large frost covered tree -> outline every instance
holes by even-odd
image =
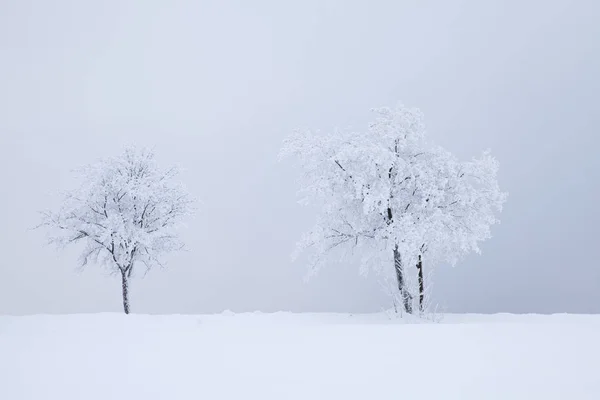
[[[51,242],[61,246],[83,242],[81,257],[81,266],[94,262],[108,267],[110,272],[121,276],[123,307],[126,314],[130,313],[129,290],[129,280],[140,266],[148,270],[161,264],[161,256],[169,252],[181,249],[183,245],[175,231],[184,217],[191,213],[192,201],[177,179],[178,172],[177,168],[163,169],[159,168],[151,151],[128,148],[120,157],[106,159],[81,169],[81,185],[75,190],[66,194],[62,207],[56,212],[44,212],[41,226],[49,228]]]
[[[422,268],[425,259],[431,264],[446,263],[455,264],[465,255],[471,252],[480,252],[479,243],[491,237],[490,226],[498,222],[496,215],[502,210],[507,194],[500,191],[497,181],[498,162],[487,152],[469,161],[462,162],[446,150],[427,142],[422,114],[419,110],[399,106],[395,108],[374,109],[375,118],[366,130],[359,132],[336,130],[330,134],[307,131],[297,131],[285,141],[280,156],[299,159],[303,173],[301,189],[302,203],[317,206],[319,210],[316,225],[298,243],[298,252],[313,248],[312,271],[322,264],[325,255],[332,253],[335,249],[342,250],[342,258],[358,252],[362,255],[363,271],[374,268],[380,271],[387,265],[393,269],[401,304],[405,312],[414,312],[414,296],[408,284],[405,265],[417,266],[419,281],[419,308],[423,309],[424,286]]]

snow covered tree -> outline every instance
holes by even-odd
[[[182,185],[175,180],[179,171],[175,168],[164,170],[159,168],[151,151],[128,149],[120,157],[107,159],[81,169],[82,186],[65,196],[64,203],[59,212],[44,212],[41,226],[49,228],[51,242],[60,246],[83,242],[84,246],[81,256],[81,265],[85,266],[91,261],[108,267],[110,272],[121,275],[124,313],[130,313],[129,292],[129,280],[141,264],[148,270],[161,264],[160,257],[165,253],[181,249],[183,245],[175,231],[184,216],[191,214],[192,202]]]
[[[313,273],[330,251],[349,245],[353,249],[359,248],[363,256],[363,272],[371,267],[381,271],[382,264],[392,263],[403,307],[406,312],[413,312],[413,296],[407,284],[405,265],[416,265],[419,270],[419,303],[422,308],[424,292],[422,265],[424,257],[431,263],[449,262],[454,265],[467,253],[480,251],[478,243],[490,237],[490,226],[498,222],[495,214],[500,212],[507,195],[499,190],[497,179],[498,163],[488,152],[468,162],[460,162],[449,152],[426,141],[422,114],[418,110],[399,106],[395,109],[383,108],[374,110],[376,117],[365,132],[350,132],[337,130],[328,135],[299,130],[285,141],[280,157],[292,156],[300,160],[303,173],[301,190],[303,203],[316,205],[320,210],[315,227],[303,237],[298,246],[298,253],[311,247],[315,250],[311,265]],[[343,258],[351,253],[343,252]]]

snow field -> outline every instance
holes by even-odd
[[[12,400],[29,399],[59,400],[180,399],[459,399],[600,399],[600,316],[560,315],[547,316],[535,315],[448,315],[439,323],[411,323],[388,319],[385,314],[362,315],[324,314],[240,314],[225,313],[218,315],[194,316],[164,316],[101,314],[13,317],[0,317],[0,399]]]

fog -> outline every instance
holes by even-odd
[[[289,258],[296,242],[315,220],[313,212],[297,204],[296,172],[292,163],[276,161],[283,139],[295,128],[366,127],[370,108],[401,103],[423,110],[430,137],[465,160],[489,147],[500,162],[500,186],[511,194],[492,239],[482,245],[483,254],[470,256],[453,268],[445,265],[435,266],[434,303],[451,312],[600,312],[600,264],[597,253],[600,219],[600,158],[598,154],[600,72],[600,5],[594,1],[376,1],[308,0],[300,2],[262,1],[35,1],[5,0],[0,3],[0,206],[0,313],[22,314],[121,311],[120,282],[97,265],[78,271],[76,248],[61,253],[46,245],[45,232],[33,229],[39,222],[38,211],[59,206],[61,192],[74,186],[72,169],[103,157],[119,154],[127,143],[153,147],[162,165],[180,163],[185,169],[182,178],[201,206],[182,234],[189,250],[168,258],[167,268],[138,277],[131,285],[132,311],[148,313],[200,313],[224,311],[377,311],[390,305],[375,276],[361,277],[355,264],[328,264],[310,282],[303,282],[306,266]]]

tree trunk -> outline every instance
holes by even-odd
[[[125,271],[121,273],[122,277],[122,287],[123,305],[125,314],[129,314],[130,312],[129,298],[128,295],[129,295],[128,290],[128,277]]]
[[[398,285],[399,292],[402,299],[404,310],[408,313],[412,313],[412,299],[408,290],[406,286],[406,282],[404,278],[404,273],[402,265],[401,255],[398,249],[397,245],[394,250],[394,263]]]
[[[423,274],[422,259],[420,254],[419,256],[417,266],[418,271],[419,293],[419,307],[421,312],[425,311],[424,310],[424,281]]]

